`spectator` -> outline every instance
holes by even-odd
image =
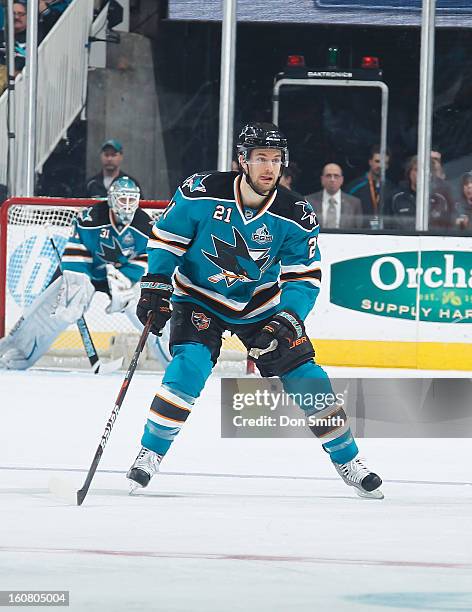
[[[380,195],[381,184],[380,183],[381,178],[380,147],[375,144],[371,149],[370,156],[368,161],[369,169],[366,174],[354,180],[347,186],[346,191],[350,194],[360,199],[361,203],[364,223],[364,227],[370,227],[376,230],[379,226],[379,218],[381,210]],[[393,190],[393,184],[386,178],[383,193],[383,201],[387,202]],[[385,163],[386,169],[388,169],[390,158],[390,153],[388,149],[385,158]]]
[[[27,13],[26,2],[18,0],[13,3],[14,26],[15,46],[15,76],[24,68],[26,55],[26,39]],[[0,31],[0,64],[6,66],[7,62],[6,57],[7,52],[6,49],[7,45],[6,32],[4,29]]]
[[[19,74],[25,66],[26,54],[27,5],[26,0],[17,0],[13,4],[14,29],[15,41],[15,77]],[[40,43],[46,34],[51,28],[72,0],[38,0],[39,21],[38,34],[38,43]],[[0,32],[0,96],[6,88],[8,83],[6,51],[7,45],[6,34],[4,28]]]
[[[300,175],[300,171],[297,164],[294,162],[289,162],[289,166],[283,168],[282,176],[278,184],[290,190],[293,190],[296,183]]]
[[[102,167],[101,171],[87,181],[85,189],[85,197],[94,198],[106,198],[110,186],[118,177],[127,176],[131,178],[141,190],[137,181],[127,173],[121,171],[121,166],[123,159],[123,146],[117,139],[109,139],[104,142],[101,147],[100,159]]]
[[[392,196],[390,205],[385,209],[392,216],[388,220],[388,226],[395,229],[414,230],[416,222],[417,161],[417,156],[413,156],[407,163],[405,173],[405,181],[399,185],[399,190]],[[431,180],[429,223],[430,229],[444,229],[450,227],[451,212],[453,208],[452,203],[452,198],[447,183],[436,176],[432,175]]]
[[[344,180],[342,168],[337,164],[333,163],[329,163],[324,166],[321,176],[321,182],[323,190],[307,195],[306,198],[313,206],[318,218],[321,227],[336,229],[353,229],[362,227],[362,210],[359,198],[346,194],[341,190]]]
[[[461,196],[457,202],[455,203],[453,217],[453,224],[456,229],[470,233],[472,232],[472,171],[462,175],[461,180]]]
[[[439,150],[437,146],[433,145],[431,152],[431,174],[443,180],[446,180],[446,176],[444,168],[442,162],[442,154]]]

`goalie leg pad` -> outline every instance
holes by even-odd
[[[63,319],[51,316],[53,309],[57,303],[62,284],[62,277],[58,277],[27,309],[24,314],[10,331],[9,335],[0,341],[0,367],[7,369],[26,369],[32,366],[47,350],[59,333],[68,327],[69,323]]]
[[[74,323],[83,316],[89,306],[95,291],[95,289],[88,275],[81,273],[66,270],[53,284],[59,281],[56,303],[52,308],[51,317],[59,321],[69,324]]]
[[[150,357],[158,361],[165,368],[171,359],[171,356],[169,348],[169,324],[167,324],[163,330],[160,337],[150,334],[146,343],[147,348],[149,352]],[[128,306],[124,311],[124,313],[136,329],[141,333],[143,329],[143,325],[135,314],[136,306],[134,302],[131,307]]]

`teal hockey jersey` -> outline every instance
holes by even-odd
[[[117,225],[106,201],[102,201],[82,211],[77,218],[73,227],[73,232],[66,246],[62,259],[62,269],[85,273],[94,281],[106,281],[106,264],[111,263],[135,284],[147,270],[147,256],[146,249],[148,238],[151,233],[152,221],[148,214],[141,209],[137,209],[131,224],[123,226]]]
[[[236,172],[221,173],[196,174],[186,179],[176,192],[163,215],[154,226],[148,243],[149,273],[173,277],[174,291],[173,300],[193,302],[205,307],[223,319],[232,323],[246,323],[261,320],[283,309],[291,310],[303,320],[314,306],[321,282],[320,255],[317,242],[319,226],[316,216],[310,204],[285,188],[279,188],[257,209],[243,207],[239,185],[241,178]]]

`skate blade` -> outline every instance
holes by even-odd
[[[129,488],[129,495],[132,495],[139,490],[142,490],[144,487],[140,484],[133,480],[128,478]]]
[[[380,489],[376,489],[376,490],[370,492],[356,488],[356,492],[359,497],[366,499],[384,499],[384,495]]]

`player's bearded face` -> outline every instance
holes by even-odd
[[[246,167],[252,182],[258,191],[262,193],[268,193],[275,188],[277,180],[280,174],[282,165],[282,159],[280,151],[268,149],[255,149],[251,154]]]

